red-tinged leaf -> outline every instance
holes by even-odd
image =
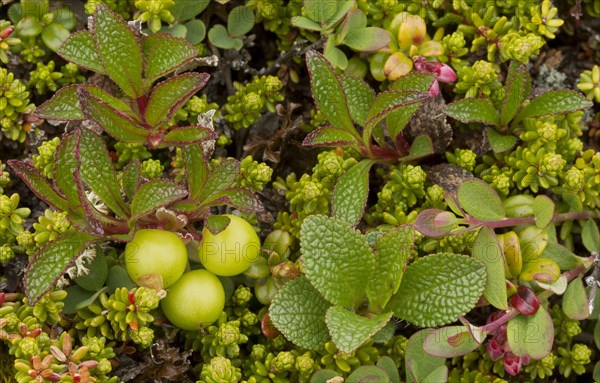
[[[36,196],[57,210],[62,211],[68,211],[69,207],[69,204],[66,198],[57,191],[39,171],[33,165],[17,160],[8,160],[7,162],[14,172],[30,189]]]
[[[151,82],[174,71],[188,63],[196,57],[199,53],[198,49],[188,42],[183,39],[175,37],[168,33],[154,33],[143,38],[141,42],[144,59],[144,78]]]
[[[56,53],[64,59],[73,63],[82,68],[90,70],[100,74],[105,74],[105,71],[96,52],[94,40],[92,35],[89,31],[83,30],[74,33],[69,37],[57,51]]]
[[[109,209],[122,219],[128,219],[129,215],[129,208],[124,202],[121,195],[120,187],[117,181],[116,175],[111,158],[105,145],[100,136],[87,129],[82,129],[78,154],[81,162],[80,172],[82,179],[89,188],[106,204]]]
[[[323,146],[327,147],[338,146],[348,146],[357,145],[361,142],[354,135],[345,130],[331,126],[324,126],[316,129],[306,136],[303,142],[303,146],[316,146],[318,147]]]
[[[200,126],[191,126],[187,127],[180,127],[169,130],[164,139],[161,143],[160,147],[167,146],[186,146],[216,139],[217,135],[214,130]]]
[[[201,190],[196,199],[202,203],[203,201],[211,199],[217,194],[226,189],[230,188],[234,184],[238,177],[240,170],[238,161],[231,159],[225,159],[220,162],[210,173],[203,185]]]
[[[38,250],[26,269],[24,278],[25,290],[30,305],[34,305],[41,297],[55,285],[57,281],[85,249],[97,238],[88,234],[73,231],[67,233],[55,240],[47,243],[45,246]]]
[[[131,206],[132,221],[151,213],[159,208],[187,197],[187,191],[180,185],[171,181],[163,179],[154,179],[141,185],[138,189],[133,199]]]
[[[411,72],[406,75],[401,77],[390,85],[389,90],[400,91],[415,91],[424,93],[428,91],[436,78],[435,74],[427,73],[423,73]]]
[[[495,107],[489,99],[467,98],[466,99],[460,100],[447,105],[444,112],[448,116],[465,123],[476,122],[483,123],[489,125],[497,126],[499,121],[499,117]]]
[[[210,201],[204,202],[203,205],[208,206],[228,205],[246,212],[258,212],[264,209],[262,204],[256,195],[249,189],[242,187],[233,187],[211,196]]]
[[[62,88],[55,93],[52,98],[46,101],[36,108],[34,115],[40,118],[60,121],[79,120],[86,119],[81,109],[77,93],[78,85],[71,85]]]
[[[210,76],[205,73],[187,73],[182,75],[174,76],[156,85],[149,99],[145,114],[146,122],[151,126],[155,126],[160,123],[168,121],[181,106],[192,96],[206,85]]]
[[[428,94],[414,91],[387,91],[381,93],[376,97],[371,106],[367,115],[367,120],[363,134],[364,137],[369,138],[375,126],[381,121],[393,112],[400,113],[398,110],[406,109],[408,115],[412,115],[414,107],[411,105],[417,103],[419,104],[429,97]],[[401,116],[396,116],[396,120],[402,120]]]
[[[433,144],[430,137],[426,135],[419,135],[414,139],[409,151],[408,155],[400,159],[403,162],[416,160],[433,154],[434,152]]]
[[[342,86],[328,60],[323,55],[313,50],[306,52],[306,60],[308,69],[310,74],[312,94],[316,104],[319,109],[333,126],[346,131],[351,134],[356,135],[356,131],[350,113]]]
[[[369,191],[369,173],[370,169],[375,162],[371,160],[362,160],[351,168],[339,178],[335,186],[332,197],[332,216],[345,222],[354,227],[359,223],[363,215],[367,200]]]
[[[456,219],[453,213],[437,209],[426,209],[417,216],[414,223],[416,229],[422,234],[429,237],[438,238],[442,237],[450,233],[457,227],[456,223]]]
[[[142,81],[143,61],[141,47],[137,37],[124,20],[105,5],[101,3],[96,9],[91,26],[93,37],[95,41],[95,49],[102,63],[106,73],[128,96],[134,99],[143,95],[144,91]]]
[[[102,126],[107,133],[119,141],[130,143],[145,143],[149,132],[124,113],[117,110],[112,107],[107,103],[94,96],[91,92],[83,88],[79,88],[78,94],[85,116]]]
[[[472,337],[468,328],[464,326],[451,326],[439,328],[427,336],[423,344],[423,348],[428,354],[439,357],[450,358],[462,356],[467,354],[478,348],[481,345]]]
[[[55,159],[54,181],[58,187],[65,196],[69,204],[69,215],[77,221],[84,219],[84,213],[80,205],[78,189],[75,181],[74,174],[79,165],[76,153],[78,149],[80,137],[77,130],[63,137],[55,152],[54,161]]]
[[[342,86],[347,99],[349,111],[351,116],[355,123],[359,124],[360,126],[364,126],[366,122],[366,119],[369,108],[375,98],[375,94],[373,90],[363,79],[356,77],[344,75],[340,75],[338,78]]]
[[[89,92],[98,99],[109,104],[112,108],[124,113],[133,118],[136,118],[130,106],[128,105],[122,100],[113,96],[102,89],[96,86],[85,84],[79,86],[81,87]]]
[[[516,123],[526,118],[534,117],[567,113],[591,107],[593,103],[585,98],[583,95],[577,92],[569,90],[557,90],[555,91],[549,91],[540,95],[534,99],[526,106],[521,109],[521,110],[513,120],[512,123]]]
[[[386,127],[390,138],[391,138],[395,141],[398,136],[404,129],[416,111],[422,106],[422,102],[416,102],[396,109],[387,114],[386,121]]]
[[[132,200],[134,195],[138,188],[140,183],[141,168],[139,160],[135,159],[135,160],[129,163],[123,170],[123,177],[122,181],[125,194],[128,200]]]
[[[204,156],[202,145],[196,144],[194,145],[184,146],[182,149],[185,169],[187,178],[187,186],[189,194],[189,198],[196,199],[200,194],[209,175],[209,171],[207,162]]]

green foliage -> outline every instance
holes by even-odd
[[[22,124],[23,116],[33,112],[34,106],[29,99],[30,94],[21,80],[15,77],[13,73],[4,68],[0,68],[0,123],[3,135],[9,139],[20,142],[24,141],[27,133],[25,125]]]
[[[244,43],[242,39],[243,35],[244,35],[251,31],[254,26],[255,18],[253,11],[249,7],[243,6],[239,6],[234,8],[229,12],[227,22],[227,27],[220,24],[213,26],[208,32],[208,39],[210,43],[219,48],[240,50],[243,46]]]
[[[581,73],[579,82],[577,85],[578,89],[585,93],[586,97],[591,100],[593,100],[597,103],[600,103],[600,68],[598,65],[594,65],[594,67],[590,70],[586,70]]]
[[[151,1],[147,0],[136,0],[134,5],[140,12],[135,16],[135,20],[139,20],[143,23],[147,23],[151,31],[154,33],[158,32],[161,28],[161,22],[171,23],[175,20],[175,16],[169,11],[175,4],[174,0]]]

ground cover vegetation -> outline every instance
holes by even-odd
[[[428,0],[134,0],[78,1],[8,0],[0,9],[0,382],[182,382],[211,383],[440,382],[467,383],[600,381],[600,144],[600,3],[596,0]]]

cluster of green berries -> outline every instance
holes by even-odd
[[[285,181],[279,177],[273,184],[274,188],[285,195],[290,204],[289,212],[279,212],[275,228],[290,232],[294,236],[298,236],[301,223],[310,214],[329,214],[331,193],[339,177],[358,161],[347,152],[340,152],[333,150],[320,153],[318,157],[318,162],[313,168],[312,175],[304,173],[299,180],[294,173],[289,174]]]
[[[465,66],[459,69],[457,76],[458,80],[455,86],[455,92],[458,94],[463,94],[467,97],[489,96],[493,99],[499,98],[497,94],[502,89],[502,85],[499,80],[496,66],[488,61],[480,60],[475,62],[472,66]]]
[[[235,93],[227,98],[227,102],[223,107],[225,120],[236,130],[249,127],[260,118],[261,114],[267,111],[270,112],[275,112],[275,104],[284,100],[284,96],[280,92],[282,88],[282,84],[278,77],[272,76],[262,76],[253,78],[253,81],[245,85],[234,81]]]
[[[577,85],[578,89],[585,93],[586,97],[591,100],[593,100],[597,103],[600,103],[600,66],[594,65],[591,70],[586,70],[581,73],[579,82]]]
[[[34,165],[45,177],[49,179],[53,179],[54,175],[54,156],[56,149],[60,143],[60,137],[56,137],[51,140],[46,141],[38,146],[38,154],[32,156],[32,161]]]
[[[20,196],[14,192],[10,197],[0,193],[0,244],[0,263],[5,263],[14,258],[16,252],[23,252],[17,242],[17,238],[25,231],[23,226],[26,218],[31,214],[31,209],[24,207],[19,207]]]
[[[288,51],[292,46],[298,35],[293,28],[291,22],[292,17],[301,15],[303,0],[291,0],[287,1],[281,0],[248,0],[245,5],[254,11],[257,23],[263,22],[264,29],[277,35],[277,46],[280,51]]]
[[[142,23],[147,22],[149,28],[154,34],[160,30],[163,21],[168,24],[175,22],[175,16],[169,11],[175,4],[175,0],[136,0],[134,3],[135,7],[140,11],[135,17],[136,20],[140,20]]]
[[[135,143],[130,143],[118,142],[114,145],[118,159],[117,162],[117,168],[122,168],[132,161],[137,160],[141,162],[145,160],[150,159],[152,155],[143,144]]]
[[[130,19],[131,14],[132,10],[132,3],[128,0],[87,0],[87,1],[84,7],[86,14],[90,15],[94,14],[97,6],[101,4],[106,4],[109,8],[117,13],[126,20]]]
[[[6,188],[10,183],[10,176],[8,172],[6,170],[6,164],[2,163],[2,161],[0,161],[0,195],[4,195],[4,188]]]
[[[32,113],[34,109],[34,104],[30,102],[29,98],[30,94],[25,85],[22,81],[15,77],[13,73],[4,68],[0,68],[0,124],[4,136],[11,140],[22,142],[26,139],[27,130],[23,123],[23,115]]]

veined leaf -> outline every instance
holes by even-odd
[[[435,79],[435,75],[428,73],[423,73],[411,72],[406,75],[401,77],[390,85],[389,90],[398,91],[413,91],[427,93],[432,84]]]
[[[128,200],[132,200],[139,186],[140,182],[141,168],[139,160],[135,158],[135,160],[129,163],[123,170],[123,188],[126,196]]]
[[[148,131],[124,113],[115,109],[106,102],[101,100],[95,96],[89,91],[81,86],[78,91],[79,97],[85,116],[102,126],[106,132],[117,140],[130,143],[144,143],[148,135]]]
[[[96,51],[102,63],[106,73],[128,96],[134,99],[143,95],[142,76],[143,64],[141,47],[134,33],[123,19],[111,10],[105,4],[100,4],[96,9],[93,19],[92,28]]]
[[[399,159],[404,162],[411,161],[431,155],[434,153],[433,143],[428,135],[418,135],[413,141],[409,150],[409,154],[406,156]]]
[[[48,181],[34,166],[18,160],[8,160],[7,162],[14,172],[30,189],[36,196],[57,210],[62,211],[69,211],[69,203]]]
[[[350,114],[355,123],[359,124],[360,126],[364,126],[366,122],[366,119],[369,108],[375,98],[375,94],[372,88],[361,78],[344,75],[340,75],[338,78],[342,86],[344,93],[347,97],[347,101]]]
[[[512,61],[510,65],[506,85],[506,93],[503,102],[500,114],[500,125],[505,125],[509,123],[516,114],[526,98],[526,92],[525,90],[527,86],[528,72],[524,65],[516,61]]]
[[[333,304],[348,307],[354,307],[359,304],[364,296],[369,279],[373,272],[375,261],[370,249],[364,238],[359,232],[354,230],[347,224],[338,220],[319,215],[307,217],[302,223],[300,235],[302,258],[306,277],[325,298]]]
[[[397,228],[387,233],[376,242],[375,249],[375,268],[374,273],[377,277],[370,280],[366,291],[370,306],[380,312],[384,309],[392,295],[396,293],[399,288],[405,268],[413,248],[415,232],[413,225],[406,225]]]
[[[155,126],[162,122],[166,122],[171,119],[174,114],[188,99],[205,86],[209,79],[209,75],[204,73],[187,73],[178,76],[174,76],[165,81],[160,83],[154,87],[145,112],[145,116],[146,120],[150,126]]]
[[[202,188],[196,199],[202,203],[206,200],[210,200],[211,197],[232,186],[236,180],[239,174],[239,164],[236,160],[230,159],[225,159],[218,164],[210,173],[202,187]]]
[[[174,71],[178,68],[188,63],[198,55],[198,49],[188,42],[183,39],[175,37],[168,33],[154,33],[143,38],[141,43],[144,60],[144,76],[145,80],[152,82],[159,78],[168,74]]]
[[[348,102],[343,90],[342,86],[330,64],[325,57],[315,51],[311,50],[306,53],[307,64],[311,79],[311,84],[312,94],[316,104],[319,109],[333,126],[346,131],[357,136],[353,123],[348,106]]]
[[[484,181],[477,179],[462,182],[457,191],[457,197],[462,209],[467,213],[476,219],[484,221],[491,220],[500,220],[505,218],[505,212],[503,204],[500,198],[494,189]]]
[[[203,206],[217,206],[225,204],[229,205],[246,212],[257,212],[263,210],[263,205],[254,193],[249,189],[241,187],[234,187],[223,190],[216,194],[211,195],[209,199],[201,201]]]
[[[198,143],[193,145],[189,145],[182,148],[184,163],[187,179],[189,198],[196,199],[201,192],[204,185],[209,175],[208,166],[204,157],[202,147]]]
[[[453,322],[473,308],[479,299],[485,287],[486,277],[485,267],[482,263],[470,257],[451,253],[440,253],[420,258],[405,270],[399,290],[391,299],[386,308],[393,310],[395,315],[421,327],[428,327],[441,326]]]
[[[129,216],[129,210],[122,199],[120,189],[109,153],[103,141],[99,136],[88,129],[80,129],[81,137],[77,155],[80,157],[80,172],[82,179],[107,206],[120,218],[126,220]]]
[[[79,200],[79,192],[75,180],[74,175],[79,165],[78,157],[76,156],[79,146],[80,137],[76,130],[76,132],[63,136],[62,140],[56,149],[54,157],[55,162],[54,179],[57,186],[66,197],[69,204],[69,216],[75,219],[80,220],[84,218],[84,213]]]
[[[502,135],[495,130],[495,129],[491,127],[486,129],[487,137],[489,142],[492,149],[495,153],[499,153],[504,152],[514,147],[518,139],[513,135],[510,134],[506,135]]]
[[[339,178],[335,186],[332,197],[332,216],[343,221],[348,223],[352,226],[356,226],[360,221],[364,212],[368,196],[369,188],[369,173],[370,169],[375,162],[371,160],[363,160],[353,166]]]
[[[167,146],[186,146],[191,144],[195,144],[209,140],[212,140],[217,138],[215,131],[201,126],[190,126],[188,127],[180,127],[169,130],[164,139],[161,143],[160,147]]]
[[[73,33],[59,48],[56,53],[64,59],[73,63],[82,68],[90,70],[100,74],[105,74],[105,71],[96,52],[94,40],[92,34],[88,31],[84,30]]]
[[[421,101],[412,103],[396,109],[387,114],[386,119],[386,127],[388,131],[389,136],[392,140],[396,140],[397,137],[404,129],[416,111],[421,107],[422,103]],[[431,141],[430,136],[422,135],[418,137],[425,137],[429,138],[430,143]]]
[[[389,312],[369,318],[358,315],[339,306],[332,306],[327,310],[325,321],[332,339],[336,346],[340,351],[349,353],[354,351],[368,340],[388,323],[393,313]]]
[[[134,220],[152,212],[159,208],[184,198],[187,196],[187,191],[177,184],[171,181],[162,179],[154,179],[141,185],[138,189],[132,201],[131,208],[132,220]]]
[[[314,130],[306,136],[303,142],[303,146],[323,146],[327,147],[340,146],[347,146],[358,145],[359,142],[354,135],[345,130],[331,126],[323,126]]]
[[[102,89],[96,86],[85,84],[80,86],[98,99],[106,103],[116,110],[122,112],[131,117],[133,113],[130,106],[128,105],[122,100],[113,96]]]
[[[593,104],[582,95],[574,91],[566,90],[556,90],[547,92],[540,95],[534,99],[517,114],[512,123],[518,122],[526,118],[534,117],[567,113],[591,107]]]
[[[278,292],[269,308],[269,314],[272,321],[276,328],[289,340],[298,346],[313,350],[318,350],[323,349],[325,343],[329,340],[329,336],[325,321],[325,315],[330,305],[308,281],[305,277],[299,277],[289,282]]]
[[[378,123],[391,114],[395,112],[394,121],[397,126],[394,129],[396,133],[400,131],[404,124],[400,121],[407,121],[417,108],[412,104],[419,104],[429,96],[425,93],[416,92],[410,91],[387,91],[379,94],[372,103],[368,113],[363,136],[370,137],[373,130]]]
[[[58,90],[53,96],[53,97],[37,107],[34,114],[40,118],[60,121],[77,120],[81,120],[85,118],[80,106],[77,94],[77,92],[79,85],[69,85]]]
[[[64,234],[56,240],[49,242],[37,252],[25,270],[25,289],[28,300],[31,305],[35,303],[48,291],[53,287],[66,270],[74,261],[86,248],[96,238],[88,234],[74,231]]]
[[[460,100],[447,105],[444,112],[448,116],[465,123],[478,122],[490,125],[497,126],[499,122],[499,117],[495,107],[489,99],[467,98],[466,99]]]

